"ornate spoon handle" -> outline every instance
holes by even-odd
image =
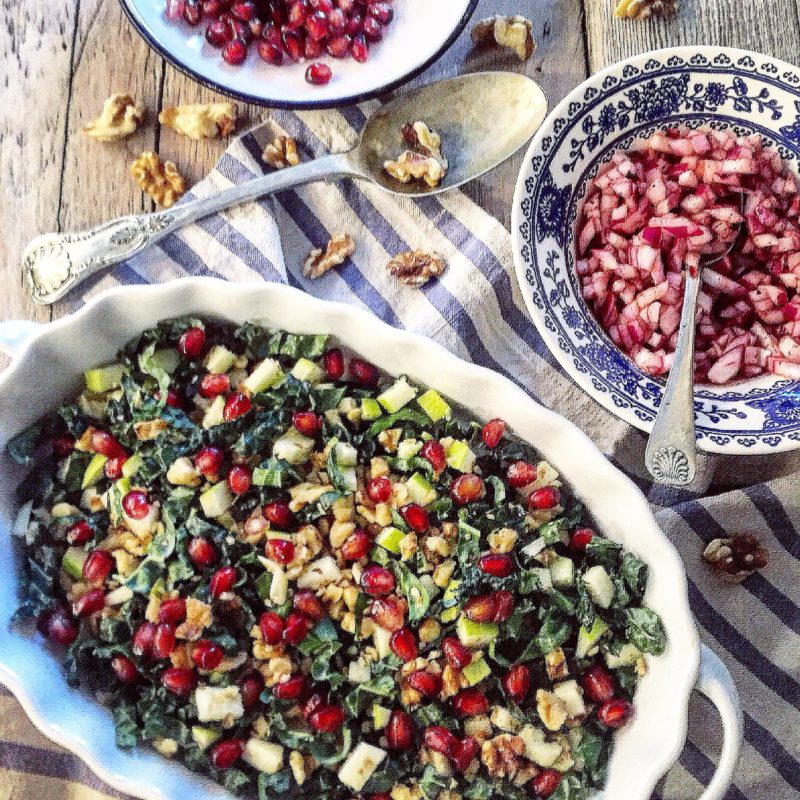
[[[694,403],[694,352],[696,307],[700,285],[700,267],[694,270],[686,269],[685,292],[677,345],[666,385],[645,453],[645,464],[651,475],[660,483],[681,486],[689,485],[693,480],[696,470],[696,449]]]
[[[43,234],[31,241],[23,253],[22,268],[34,302],[43,305],[54,303],[88,277],[133,256],[172,232],[196,220],[230,207],[301,184],[349,175],[361,175],[348,153],[327,156],[251,180],[209,197],[193,200],[163,211],[119,218],[82,232]]]

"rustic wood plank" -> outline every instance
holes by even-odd
[[[649,50],[672,46],[714,44],[754,50],[793,62],[797,61],[800,50],[800,24],[797,0],[681,0],[678,14],[670,19],[654,18],[645,21],[621,20],[613,16],[614,3],[609,0],[584,0],[586,8],[586,26],[590,70],[594,72],[614,62]]]

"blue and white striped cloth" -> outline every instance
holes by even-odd
[[[560,370],[528,318],[513,273],[510,236],[500,224],[458,191],[414,201],[394,198],[369,185],[344,180],[334,185],[316,184],[204,219],[98,280],[70,302],[77,308],[89,294],[119,283],[157,282],[188,275],[211,275],[235,281],[261,279],[284,282],[318,296],[366,307],[386,322],[428,335],[461,357],[504,373],[544,404],[569,417],[591,435],[612,461],[634,478],[651,501],[661,525],[683,555],[689,577],[690,599],[704,641],[724,659],[739,689],[745,713],[745,744],[740,766],[726,800],[789,800],[800,796],[800,479],[796,460],[706,459],[701,470],[704,492],[657,488],[642,477],[644,438],[591,400]],[[259,157],[265,142],[281,131],[296,138],[303,159],[349,148],[372,106],[367,105],[332,112],[276,113],[268,123],[232,142],[212,173],[192,190],[193,196],[205,196],[268,170]],[[658,788],[657,796],[666,800],[696,798],[711,776],[720,746],[720,728],[704,701],[695,700],[691,707],[689,739],[678,765]],[[725,584],[702,563],[701,551],[708,540],[735,531],[755,531],[771,554],[769,567],[738,585]],[[404,287],[387,273],[384,265],[398,252],[418,248],[439,251],[450,265],[446,273],[419,290]],[[357,252],[345,265],[314,281],[302,277],[301,266],[311,247],[322,247],[338,232],[349,232],[357,243]],[[714,493],[714,477],[747,488]],[[783,475],[764,482],[768,468]]]

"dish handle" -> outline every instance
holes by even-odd
[[[727,668],[716,654],[705,645],[701,645],[701,654],[699,672],[695,688],[715,706],[721,718],[723,729],[723,743],[719,763],[711,781],[698,800],[722,800],[730,785],[738,759],[743,737],[743,716],[736,687]]]
[[[10,357],[14,357],[26,341],[38,331],[43,324],[26,320],[10,320],[0,322],[0,352]]]

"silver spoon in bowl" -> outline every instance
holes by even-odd
[[[404,94],[379,108],[369,117],[354,148],[346,153],[332,154],[247,181],[208,198],[192,200],[155,213],[125,216],[82,232],[44,234],[34,239],[23,252],[22,267],[34,302],[44,305],[57,301],[85,279],[132,256],[185,225],[224,209],[302,184],[348,177],[373,182],[388,192],[412,197],[436,194],[461,185],[502,163],[524,145],[540,127],[547,113],[547,99],[537,83],[523,75],[501,72],[489,72],[464,75],[427,85]],[[403,125],[421,120],[441,135],[442,148],[449,163],[444,179],[434,188],[420,181],[403,185],[384,172],[384,160],[397,157],[406,147],[402,134]]]

